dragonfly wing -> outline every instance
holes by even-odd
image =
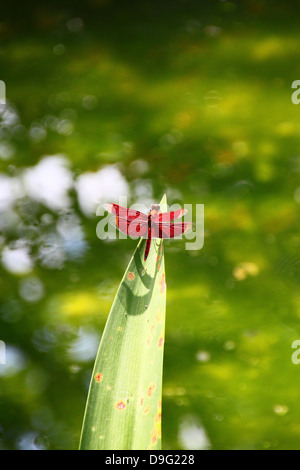
[[[130,236],[131,237],[144,237],[147,233],[148,227],[147,223],[132,221],[128,221],[128,220],[117,217],[115,218],[117,219],[110,221],[112,225],[113,225],[117,228],[122,232]]]
[[[169,224],[159,223],[155,223],[153,222],[151,226],[151,230],[152,238],[159,238],[166,239],[175,238],[185,233],[191,229],[193,225],[193,224],[188,222],[186,223],[175,223]]]
[[[107,204],[103,204],[104,207],[107,211],[116,216],[127,220],[130,221],[138,219],[140,221],[145,221],[145,223],[148,219],[147,215],[141,212],[132,209],[128,209],[119,205],[110,203],[105,203]]]
[[[158,223],[165,223],[174,221],[174,220],[182,217],[186,214],[187,210],[185,209],[179,209],[179,210],[162,213],[159,213],[152,218],[152,221]]]

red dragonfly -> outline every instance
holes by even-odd
[[[116,216],[115,224],[118,229],[124,233],[130,236],[146,237],[147,239],[144,257],[144,261],[147,260],[150,250],[151,240],[156,238],[165,239],[174,238],[186,232],[192,227],[192,223],[176,222],[173,221],[184,216],[187,211],[183,209],[162,213],[160,211],[160,206],[156,204],[152,205],[148,215],[135,210],[125,208],[116,204],[109,203],[104,205],[104,207],[107,211]]]

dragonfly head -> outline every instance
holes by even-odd
[[[152,204],[151,206],[150,215],[152,216],[156,215],[159,211],[160,210],[160,206],[157,204]]]

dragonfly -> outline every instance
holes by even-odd
[[[168,239],[177,237],[189,231],[193,224],[189,222],[174,222],[174,221],[183,217],[187,211],[186,209],[180,209],[168,212],[161,212],[159,204],[152,204],[149,213],[146,214],[136,210],[130,209],[112,203],[108,203],[103,205],[107,211],[115,216],[114,225],[122,232],[130,236],[147,238],[144,256],[144,261],[146,261],[150,252],[151,240],[154,239]]]

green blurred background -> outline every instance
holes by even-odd
[[[291,104],[291,83],[300,78],[299,59],[300,42],[298,1],[257,0],[225,1],[174,0],[162,2],[98,0],[54,2],[11,2],[1,6],[0,31],[0,78],[7,86],[7,107],[0,109],[0,339],[6,342],[6,365],[0,365],[0,448],[5,449],[77,449],[90,376],[96,351],[115,293],[136,244],[134,240],[100,241],[96,235],[96,204],[118,199],[119,194],[129,195],[129,202],[157,203],[166,192],[169,204],[205,204],[205,244],[201,251],[186,251],[184,241],[165,242],[167,290],[167,311],[163,403],[163,449],[300,449],[300,367],[291,363],[292,342],[300,338],[300,222],[300,107]]]

